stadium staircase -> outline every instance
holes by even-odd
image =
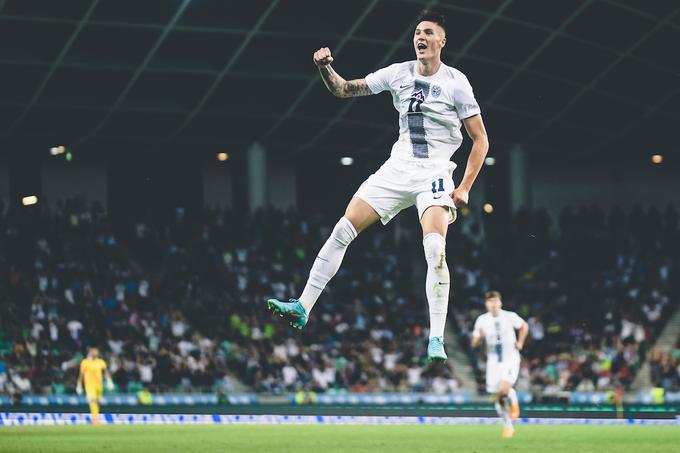
[[[254,392],[254,389],[250,386],[244,383],[239,377],[232,373],[230,374],[232,386],[232,394],[249,394]]]
[[[446,350],[448,357],[447,363],[452,369],[459,382],[461,390],[475,394],[477,391],[477,385],[474,370],[469,358],[459,341],[459,334],[452,328],[455,324],[455,320],[451,318],[447,321],[445,336],[447,340],[447,346]]]
[[[680,333],[680,307],[678,307],[664,328],[654,344],[649,351],[654,351],[666,353],[670,353],[673,349],[676,341]],[[632,387],[635,390],[641,390],[651,388],[653,385],[651,381],[649,364],[646,360],[640,368],[633,382]]]

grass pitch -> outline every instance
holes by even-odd
[[[513,439],[501,439],[501,428],[497,426],[351,426],[283,425],[230,426],[220,425],[176,426],[171,425],[141,426],[103,426],[88,426],[0,427],[0,452],[123,452],[127,453],[176,451],[187,452],[293,452],[297,453],[378,452],[400,453],[473,452],[547,452],[551,453],[622,452],[649,453],[677,451],[680,440],[680,428],[671,426],[551,426],[519,425]]]

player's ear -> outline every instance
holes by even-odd
[[[442,47],[444,47],[446,45],[447,39],[445,35],[442,39]]]

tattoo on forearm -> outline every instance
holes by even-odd
[[[373,94],[364,79],[356,79],[345,83],[345,87],[344,91],[345,95],[344,97],[350,97],[367,96]]]
[[[324,83],[330,92],[335,96],[345,98],[350,97],[367,96],[373,94],[367,85],[365,79],[359,79],[347,81],[336,73],[330,65],[324,67],[320,67],[319,70]]]
[[[345,81],[332,69],[332,66],[327,66],[323,67],[318,67],[323,81],[326,86],[331,93],[337,96],[339,95],[339,87],[340,83]]]

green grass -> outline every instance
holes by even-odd
[[[667,426],[518,426],[514,439],[502,439],[500,426],[326,426],[282,425],[234,426],[216,425],[182,426],[161,425],[157,426],[62,426],[40,427],[0,427],[0,452],[47,452],[52,453],[76,451],[101,452],[156,452],[171,451],[207,453],[212,452],[288,452],[302,453],[351,452],[427,453],[446,452],[514,452],[551,453],[624,452],[647,453],[676,451],[680,442],[680,427]]]

